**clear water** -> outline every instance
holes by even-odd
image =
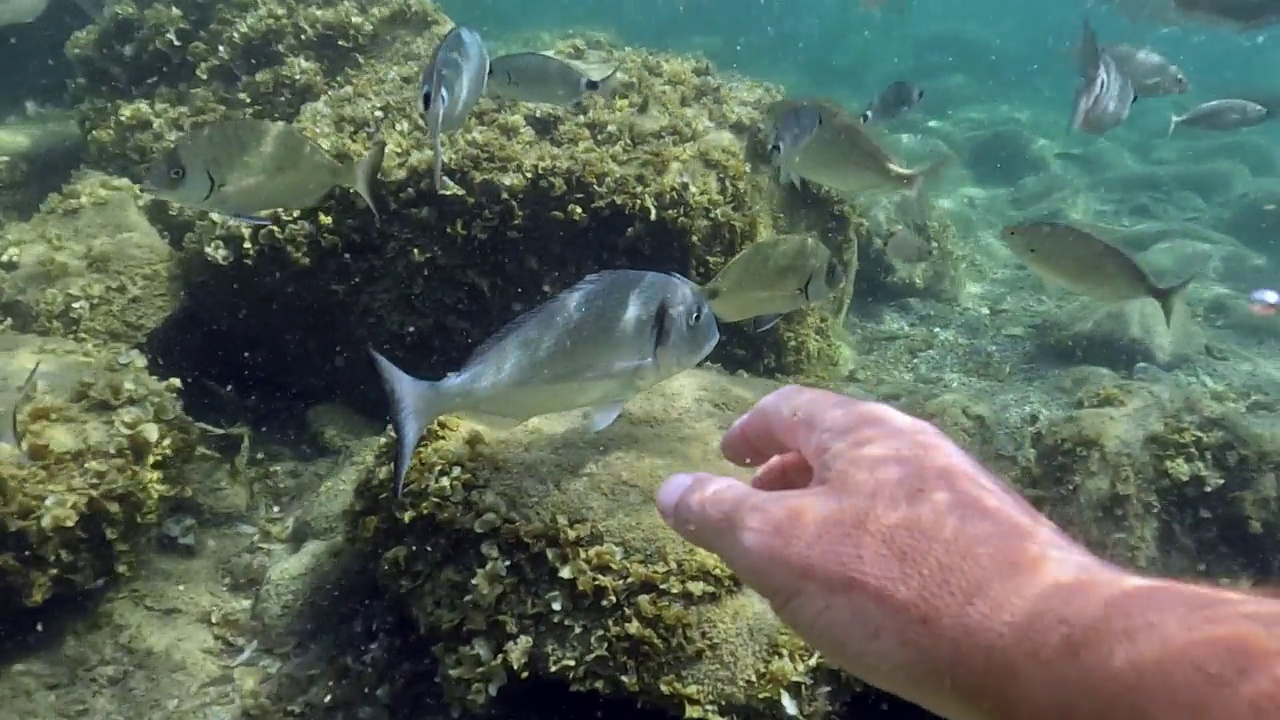
[[[1260,432],[1227,449],[1272,452],[1262,439],[1280,426],[1280,319],[1250,314],[1249,292],[1280,285],[1280,127],[1272,122],[1231,133],[1183,132],[1167,140],[1169,118],[1201,102],[1240,95],[1280,102],[1280,29],[1237,31],[1194,23],[1166,26],[1077,0],[1035,3],[1024,0],[889,0],[890,9],[870,13],[854,0],[442,0],[442,11],[505,52],[586,32],[606,35],[613,46],[706,58],[718,73],[776,85],[789,97],[825,97],[858,111],[892,80],[910,80],[926,92],[922,104],[884,131],[885,145],[913,166],[945,147],[963,166],[929,195],[939,219],[952,225],[968,286],[964,297],[941,300],[923,293],[857,295],[846,326],[860,362],[839,387],[917,409],[941,397],[975,397],[987,411],[967,429],[991,430],[970,449],[1009,474],[1025,471],[1036,429],[1073,411],[1080,377],[1137,380],[1157,394],[1192,392],[1211,396]],[[227,495],[175,502],[140,547],[139,571],[127,578],[106,577],[89,593],[0,620],[0,720],[285,717],[400,719],[445,718],[432,643],[375,574],[382,558],[360,558],[305,602],[309,626],[268,640],[255,614],[269,578],[295,571],[303,547],[341,534],[341,512],[329,512],[332,528],[305,521],[326,483],[341,481],[384,429],[386,401],[371,376],[355,398],[345,384],[365,359],[363,341],[321,352],[279,346],[277,333],[341,322],[341,309],[306,296],[307,288],[244,287],[245,296],[194,319],[180,311],[133,337],[103,339],[76,325],[60,272],[72,266],[120,280],[156,270],[140,240],[161,205],[136,213],[127,190],[115,189],[125,221],[39,208],[50,194],[75,185],[72,169],[123,176],[125,163],[53,150],[23,150],[20,138],[46,137],[79,113],[67,89],[79,72],[63,51],[68,38],[90,20],[74,2],[56,0],[31,24],[0,27],[0,321],[0,405],[6,406],[39,353],[113,357],[131,347],[148,357],[155,376],[181,375],[186,409],[203,424],[201,453],[184,472],[204,483],[226,483]],[[1187,301],[1202,336],[1189,361],[1046,357],[1037,323],[1080,308],[1075,298],[1046,289],[998,244],[997,230],[1030,212],[1063,213],[1144,233],[1154,224],[1166,228],[1129,247],[1162,283],[1200,272]],[[1139,100],[1126,124],[1102,138],[1068,133],[1081,19],[1087,13],[1103,42],[1150,46],[1177,63],[1193,83],[1189,95]],[[1275,578],[1274,537],[1240,539],[1239,527],[1164,520],[1150,570],[1255,580]],[[518,719],[671,718],[669,712],[623,698],[569,693],[557,678],[508,687],[499,712]],[[843,717],[924,718],[924,713],[885,695],[857,695]],[[72,362],[47,364],[38,398],[71,398],[80,372]],[[1121,562],[1143,538],[1123,524],[1095,544]],[[288,308],[290,327],[257,327],[245,333],[256,303]],[[459,359],[481,340],[463,328],[435,341]],[[0,500],[37,474],[24,462],[0,479]],[[200,276],[175,260],[174,275],[186,293],[201,292]],[[153,236],[152,250],[178,257],[182,238]],[[1184,556],[1176,534],[1189,528],[1206,534]],[[0,554],[17,545],[0,507]],[[333,264],[364,262],[378,251],[365,246]],[[258,0],[235,0],[219,7],[229,17]],[[207,9],[214,0],[180,0],[182,10]],[[0,593],[17,596],[0,563]],[[344,291],[356,296],[368,287],[353,281]],[[1262,526],[1280,528],[1280,508]],[[1045,186],[1049,201],[1027,201]],[[354,205],[321,205],[330,215]],[[1008,129],[1021,145],[999,143]],[[1203,518],[1190,500],[1185,517]],[[188,520],[199,528],[188,548]],[[123,132],[148,132],[145,121]],[[137,301],[138,326],[147,304]]]

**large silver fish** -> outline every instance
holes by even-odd
[[[1112,59],[1120,73],[1130,80],[1138,97],[1156,97],[1187,93],[1190,89],[1190,84],[1186,76],[1178,66],[1153,49],[1122,44],[1117,44],[1103,47],[1103,51]]]
[[[496,57],[491,61],[488,85],[488,96],[496,98],[524,102],[563,105],[571,105],[580,101],[588,94],[599,92],[617,74],[617,68],[601,79],[592,78],[576,65],[544,53],[534,52],[525,52]]]
[[[399,497],[414,448],[425,428],[444,413],[468,412],[518,420],[581,408],[591,408],[590,431],[598,431],[610,425],[620,413],[625,402],[639,392],[703,361],[719,340],[719,330],[713,313],[695,283],[676,275],[634,270],[610,270],[590,275],[537,308],[515,319],[478,348],[462,369],[438,381],[421,380],[408,375],[378,353],[371,351],[393,407],[392,421],[398,439],[395,465],[396,493]]]
[[[835,103],[823,100],[781,100],[766,108],[770,158],[782,181],[798,184],[800,178],[846,193],[862,193],[876,191],[917,191],[924,180],[937,174],[952,158],[944,158],[921,170],[904,169],[882,148],[864,127],[861,119]]]
[[[702,290],[718,320],[729,322],[751,320],[752,329],[759,332],[773,326],[783,314],[829,299],[844,283],[845,275],[838,261],[821,241],[811,235],[787,235],[754,243],[732,258]]]
[[[478,32],[462,26],[455,26],[445,36],[435,50],[423,72],[419,108],[425,117],[433,150],[433,180],[437,190],[443,187],[441,137],[462,127],[477,101],[485,94],[490,66],[489,54]]]
[[[1117,127],[1127,119],[1137,94],[1131,81],[1120,70],[1114,59],[1099,47],[1094,30],[1086,17],[1083,23],[1082,40],[1080,51],[1081,73],[1085,81],[1075,95],[1072,118],[1070,126],[1072,130],[1079,130],[1092,134],[1101,135]]]
[[[315,206],[336,186],[351,186],[361,195],[377,218],[373,190],[383,159],[386,143],[378,139],[365,157],[348,165],[337,161],[289,123],[256,119],[240,119],[209,124],[189,132],[187,136],[152,162],[142,183],[145,190],[161,198],[188,207],[227,214],[254,222],[265,222],[256,215],[272,209],[301,209]]]

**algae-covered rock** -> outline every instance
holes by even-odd
[[[853,687],[777,621],[767,603],[744,588],[716,557],[681,540],[663,524],[654,507],[654,491],[667,474],[693,468],[741,475],[718,454],[718,437],[727,426],[776,384],[697,369],[683,373],[635,398],[617,424],[594,436],[575,431],[573,414],[542,418],[500,434],[451,418],[439,420],[418,449],[402,501],[393,501],[387,464],[368,474],[357,490],[349,525],[350,541],[376,557],[385,589],[408,604],[426,636],[434,640],[446,693],[459,708],[482,709],[508,683],[524,678],[565,682],[575,689],[633,696],[645,704],[686,717],[820,717]]]
[[[0,339],[0,379],[6,416],[27,373],[39,361],[35,390],[20,406],[17,421],[23,441],[21,450],[9,444],[0,445],[0,616],[10,619],[17,610],[38,607],[54,599],[74,596],[130,572],[139,540],[160,520],[166,500],[188,492],[180,468],[193,455],[196,428],[180,407],[177,382],[157,380],[148,373],[145,359],[136,351],[117,348],[87,357],[81,347],[62,340],[7,335]]]
[[[1280,432],[1272,418],[1251,418],[1226,401],[1209,398],[1204,391],[1117,380],[1088,383],[1077,395],[1078,410],[1044,420],[1031,437],[1035,457],[1020,472],[1021,483],[1037,502],[1094,549],[1125,564],[1172,574],[1196,573],[1216,577],[1235,576],[1274,577],[1280,569],[1280,487],[1276,486],[1280,455]]]
[[[341,159],[360,156],[368,149],[370,125],[378,123],[388,144],[381,223],[346,190],[334,191],[333,202],[318,209],[278,216],[275,226],[252,226],[157,203],[153,217],[174,239],[182,238],[188,304],[157,351],[179,354],[192,337],[208,345],[189,365],[193,372],[214,373],[232,383],[252,375],[256,387],[280,386],[297,399],[340,399],[363,411],[380,411],[381,393],[365,348],[372,343],[416,374],[434,378],[457,369],[474,347],[508,321],[593,272],[611,267],[671,271],[705,283],[736,253],[752,242],[788,232],[816,234],[844,259],[848,276],[855,277],[857,245],[867,228],[852,205],[811,189],[782,188],[768,170],[761,135],[762,109],[780,94],[776,88],[719,76],[705,62],[635,50],[597,50],[576,42],[559,47],[560,54],[621,67],[608,97],[594,95],[579,107],[565,108],[480,101],[464,128],[444,138],[444,172],[462,192],[438,193],[431,183],[429,141],[412,100],[419,87],[422,63],[445,28],[392,46],[337,77],[330,92],[302,110],[295,124]],[[777,332],[757,334],[727,325],[717,362],[761,374],[814,377],[834,372],[849,360],[836,337],[853,285],[832,302],[785,317]]]
[[[28,222],[5,225],[0,231],[0,310],[15,331],[101,343],[138,344],[172,312],[181,293],[174,283],[173,253],[138,209],[138,192],[133,184],[88,171],[45,201],[39,214]]]
[[[359,61],[364,53],[383,43],[395,42],[398,35],[419,33],[442,18],[434,3],[414,0],[322,0],[304,3],[286,3],[279,0],[119,0],[110,2],[102,19],[72,36],[66,51],[78,74],[72,91],[83,117],[90,155],[101,166],[123,171],[150,158],[157,145],[192,121],[212,120],[235,112],[250,112],[259,118],[291,119],[302,105],[321,96],[341,71]]]

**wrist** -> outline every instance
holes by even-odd
[[[1280,708],[1280,603],[1216,587],[1136,575],[1098,561],[1096,568],[1071,582],[1049,587],[1007,636],[1013,690],[993,719],[1036,717],[1041,720],[1111,720],[1115,718],[1159,717],[1165,720],[1213,718],[1224,720],[1275,716],[1255,714],[1259,707]],[[1258,688],[1265,696],[1251,694],[1249,687]]]

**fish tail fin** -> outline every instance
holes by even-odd
[[[1180,121],[1179,116],[1176,113],[1171,115],[1167,131],[1166,139],[1170,139]]]
[[[358,194],[365,200],[373,214],[376,222],[380,221],[380,214],[375,200],[374,191],[381,170],[387,143],[379,137],[366,155],[350,166],[352,177],[350,181]]]
[[[404,480],[412,460],[413,451],[426,428],[447,409],[441,383],[421,380],[406,373],[374,350],[369,348],[384,387],[392,406],[391,418],[397,444],[395,463],[395,497],[401,497]]]
[[[1181,297],[1189,285],[1198,277],[1198,273],[1191,275],[1182,281],[1166,287],[1157,288],[1154,294],[1155,298],[1159,304],[1166,321],[1166,326],[1171,328],[1173,320],[1173,314]]]

